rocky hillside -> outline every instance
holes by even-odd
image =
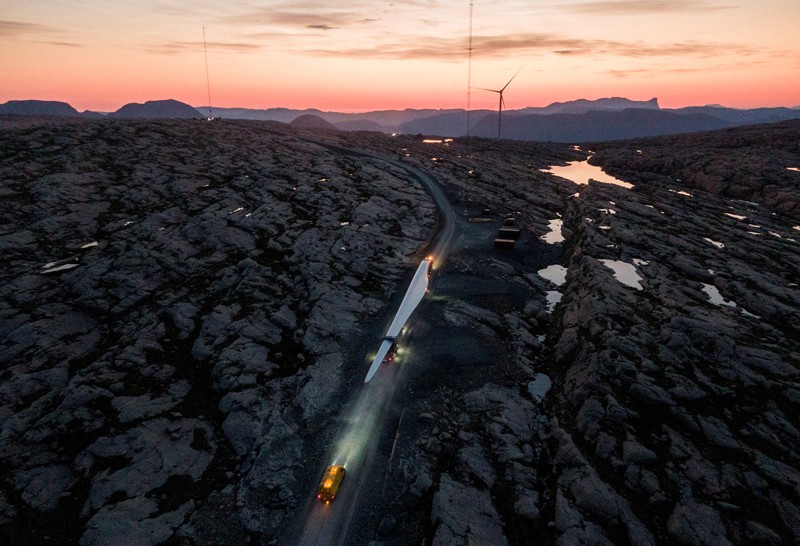
[[[795,183],[772,175],[796,175],[797,126],[789,124],[692,136],[597,144],[594,159],[635,186],[571,182],[541,170],[589,155],[575,146],[475,140],[468,142],[296,129],[256,121],[35,121],[0,125],[0,251],[3,257],[0,296],[0,542],[14,544],[293,544],[300,535],[325,458],[347,424],[345,406],[362,390],[366,356],[383,333],[391,303],[436,233],[438,214],[405,165],[432,174],[458,213],[451,251],[431,276],[431,289],[396,360],[398,383],[381,431],[365,442],[376,462],[368,479],[349,472],[342,490],[358,491],[341,544],[747,545],[800,543],[800,372],[800,223],[787,202],[798,197]],[[513,250],[495,250],[493,240],[509,216],[522,230]],[[722,182],[705,186],[689,176],[700,166]],[[362,149],[395,162],[349,154]]]
[[[609,171],[650,186],[680,185],[690,189],[697,189],[714,195],[760,203],[800,220],[800,155],[800,121],[787,121],[770,124],[676,137],[634,140],[614,143],[596,143],[589,147],[597,152],[590,162],[606,167]]]
[[[105,121],[1,128],[0,250],[3,260],[0,305],[0,541],[4,544],[159,544],[180,531],[204,544],[243,544],[248,536],[273,529],[287,503],[305,495],[305,460],[313,451],[305,441],[329,412],[335,412],[353,367],[350,346],[396,288],[405,271],[414,269],[436,222],[433,207],[418,185],[370,163],[337,156],[260,125],[229,125],[199,121]]]
[[[800,541],[799,432],[793,416],[800,410],[800,260],[800,224],[777,203],[736,201],[674,180],[638,182],[632,190],[604,183],[579,186],[539,171],[548,151],[537,145],[476,143],[468,150],[457,145],[407,145],[407,158],[436,174],[459,207],[479,215],[482,207],[515,215],[531,237],[512,254],[491,251],[492,227],[474,247],[460,250],[441,273],[444,324],[471,329],[469,349],[454,357],[442,347],[432,366],[457,374],[457,381],[419,379],[415,393],[428,384],[429,396],[412,411],[402,454],[392,474],[408,493],[382,508],[406,526],[427,525],[424,535],[434,543],[551,544],[792,544]],[[705,143],[678,139],[646,141],[665,157],[671,145],[676,156],[690,153],[715,169],[726,160],[716,155],[725,142],[731,147],[756,135],[754,130],[707,134]],[[763,142],[797,142],[792,124],[764,131]],[[448,291],[447,277],[471,276],[470,288]],[[557,221],[563,241],[546,245],[540,238]],[[634,143],[598,145],[607,160]],[[733,176],[746,176],[747,161],[727,164]],[[784,151],[777,145],[763,157],[781,165]],[[431,506],[419,520],[419,506]]]

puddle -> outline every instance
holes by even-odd
[[[676,193],[678,195],[689,197],[693,197],[693,195],[683,190],[668,189],[668,191],[672,193]]]
[[[245,209],[242,207],[238,207],[238,208],[230,212],[229,211],[229,215],[231,215],[241,211]]]
[[[86,249],[98,246],[99,244],[99,242],[98,241],[94,241],[89,243],[88,243],[81,246],[80,249]]]
[[[771,231],[768,232],[768,233],[773,236],[779,238],[783,238],[779,233]]]
[[[788,167],[785,169],[789,171],[800,172],[800,168],[796,167]]]
[[[745,216],[725,212],[727,213],[722,213],[725,215],[738,220],[745,220],[748,218]]]
[[[628,263],[623,261],[615,260],[601,259],[599,261],[612,270],[616,279],[623,284],[627,286],[638,290],[642,290],[642,287],[640,283],[643,279],[638,274],[634,265]]]
[[[566,281],[567,269],[560,265],[554,264],[542,269],[537,272],[538,275],[554,284],[556,286],[562,286]]]
[[[47,274],[71,269],[76,267],[80,264],[75,263],[71,263],[53,267],[56,264],[52,263],[48,263],[50,264],[46,264],[40,274]]]
[[[617,212],[613,209],[609,209],[603,208],[601,209],[597,209],[601,212],[606,214],[615,215],[616,213]]]
[[[723,249],[725,247],[724,243],[718,242],[706,237],[702,238],[719,249]]]
[[[743,316],[755,319],[760,319],[761,317],[750,312],[743,308],[738,307],[736,303],[730,300],[725,300],[715,286],[709,284],[703,283],[703,287],[702,289],[708,297],[710,302],[715,305],[728,307],[737,308],[741,314]]]
[[[793,229],[799,231],[800,231],[800,226],[793,226],[792,230]]]
[[[539,237],[549,244],[554,244],[563,242],[565,240],[561,232],[561,229],[563,225],[563,220],[559,219],[552,219],[554,220],[549,220],[548,224],[549,232],[541,237]]]
[[[599,229],[604,230],[610,230],[611,228],[611,226],[607,226],[603,225],[605,226],[598,226]]]
[[[736,307],[736,305],[733,301],[726,300],[723,298],[718,290],[715,286],[709,284],[703,283],[703,287],[702,290],[706,293],[709,298],[710,302],[716,305],[725,306]]]
[[[635,257],[632,261],[635,266],[644,266],[649,265],[649,262],[648,261],[636,258]]]
[[[563,296],[560,292],[556,291],[547,291],[546,295],[547,307],[547,312],[552,313],[556,306],[561,300]]]
[[[541,402],[549,391],[552,385],[552,381],[547,375],[540,373],[535,375],[533,380],[528,383],[528,390],[532,398],[537,402]]]
[[[625,182],[607,174],[599,167],[589,164],[587,160],[568,162],[568,166],[553,166],[540,170],[572,181],[577,184],[584,185],[588,184],[590,179],[598,182],[607,183],[620,186],[629,189],[633,187],[633,184]]]

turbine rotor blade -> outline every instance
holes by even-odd
[[[512,77],[502,89],[504,91],[513,80],[519,73],[522,69],[522,66]]]

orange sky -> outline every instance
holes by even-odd
[[[119,2],[104,0],[0,0],[0,60],[4,75],[0,84],[0,101],[29,98],[67,101],[79,110],[112,111],[129,102],[173,98],[198,106],[208,104],[203,47],[203,24],[206,29],[212,100],[214,106],[261,108],[282,107],[346,111],[413,108],[462,108],[466,106],[469,0],[246,1],[226,3],[216,1],[134,0]],[[800,0],[493,0],[474,1],[472,83],[474,87],[500,88],[519,68],[523,68],[504,95],[509,110],[581,98],[620,96],[643,101],[657,96],[662,107],[712,104],[740,107],[800,106]],[[472,90],[471,108],[496,108],[496,94]]]

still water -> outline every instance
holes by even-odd
[[[567,166],[552,166],[546,169],[542,169],[542,172],[547,172],[560,177],[568,179],[578,184],[584,185],[588,184],[590,179],[595,181],[617,185],[629,189],[633,187],[633,184],[618,179],[606,173],[598,166],[591,165],[586,160],[569,162]]]

